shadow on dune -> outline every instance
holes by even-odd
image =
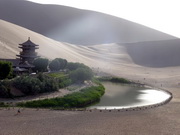
[[[136,64],[144,66],[157,68],[175,66],[180,66],[180,59],[179,61],[180,55],[180,39],[176,39],[174,40],[169,40],[157,41],[145,42],[141,42],[129,44],[125,44],[125,46],[127,49],[128,54],[130,55],[132,59]]]
[[[78,9],[64,6],[56,5],[46,5],[38,4],[30,2],[23,0],[0,0],[0,19],[16,24],[51,38],[62,42],[66,42],[74,44],[89,45],[109,43],[120,43],[148,41],[161,40],[170,39],[174,39],[175,37],[166,34],[149,28],[126,20],[105,14],[100,13],[92,11]]]

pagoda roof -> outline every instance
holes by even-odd
[[[28,63],[30,62],[26,61],[23,63],[19,64],[19,67],[22,68],[27,68],[34,67],[34,65]]]
[[[22,43],[18,45],[27,46],[34,46],[32,47],[36,46],[40,46],[34,43],[30,40],[30,36],[27,41],[23,43]]]

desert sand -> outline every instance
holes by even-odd
[[[104,72],[121,77],[123,77],[149,85],[153,87],[167,90],[173,93],[173,98],[170,103],[159,107],[142,111],[116,112],[118,111],[106,112],[101,112],[97,111],[93,112],[69,111],[62,111],[27,109],[23,109],[20,114],[16,115],[18,108],[8,110],[4,109],[0,109],[0,134],[5,135],[34,135],[38,134],[47,135],[57,134],[66,135],[117,135],[121,134],[126,135],[140,135],[138,134],[147,135],[178,135],[180,131],[179,125],[180,123],[180,90],[179,92],[180,84],[180,65],[171,66],[171,63],[167,63],[168,66],[160,66],[156,67],[155,65],[145,66],[147,61],[141,57],[141,64],[136,64],[131,56],[132,56],[125,45],[115,44],[111,44],[87,46],[78,46],[66,43],[61,43],[36,33],[16,25],[0,20],[0,58],[13,58],[19,53],[18,44],[26,41],[30,37],[33,42],[39,45],[40,49],[38,51],[38,55],[51,59],[58,57],[61,57],[74,62],[82,62],[95,69],[98,73]],[[153,49],[149,49],[153,56]],[[170,45],[166,47],[172,47]]]

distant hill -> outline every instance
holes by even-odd
[[[105,14],[100,13],[92,11],[78,9],[64,6],[56,5],[46,5],[38,4],[22,0],[0,0],[0,19],[10,22],[29,29],[36,32],[51,38],[62,42],[66,42],[74,44],[87,45],[101,44],[112,43],[127,43],[147,41],[155,41],[160,40],[175,39],[175,37],[169,35],[155,30],[123,19]]]
[[[141,42],[128,44],[124,44],[124,45],[127,49],[127,52],[135,63],[139,65],[150,67],[165,67],[176,66],[180,66],[180,39],[176,39],[172,40],[167,40],[157,41]]]

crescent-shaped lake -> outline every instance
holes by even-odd
[[[172,96],[168,93],[161,90],[149,89],[142,87],[133,86],[129,85],[123,85],[118,83],[106,82],[102,82],[105,88],[105,93],[101,98],[100,102],[90,107],[90,109],[120,109],[125,108],[138,107],[156,104],[164,101],[171,97]]]

